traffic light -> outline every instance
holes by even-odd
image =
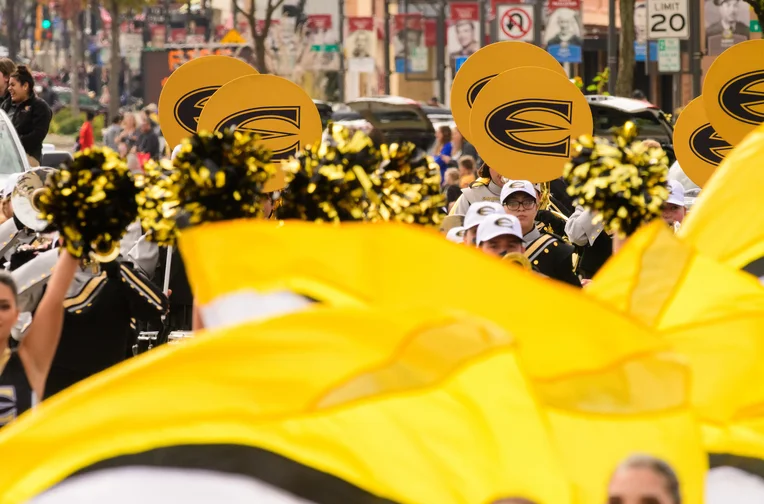
[[[41,20],[40,25],[42,32],[41,34],[43,39],[48,40],[52,40],[52,25],[50,13],[50,9],[46,6],[43,6],[42,12],[42,16]]]

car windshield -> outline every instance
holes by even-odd
[[[15,142],[12,129],[14,127],[4,117],[0,116],[0,174],[7,174],[23,172],[24,170],[23,154],[19,145]]]
[[[638,135],[638,139],[653,139],[662,143],[671,143],[672,139],[672,133],[668,124],[664,122],[657,111],[647,110],[639,112],[630,113],[607,107],[591,107],[593,115],[595,135],[606,137],[611,137],[611,128],[617,127],[621,127],[625,122],[630,121],[634,122],[637,127]]]

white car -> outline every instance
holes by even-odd
[[[10,119],[4,111],[0,110],[0,187],[4,187],[10,175],[16,173],[22,173],[31,169],[28,159],[20,140]]]

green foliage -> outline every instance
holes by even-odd
[[[67,136],[70,135],[74,136],[79,134],[79,130],[86,119],[86,114],[81,112],[79,116],[73,116],[70,108],[63,108],[56,113],[53,117],[49,129],[50,133]],[[105,120],[104,115],[98,115],[93,119],[94,138],[100,141]]]
[[[764,0],[743,0],[752,7],[760,23],[764,26]]]
[[[608,96],[609,92],[607,91],[609,79],[609,68],[605,68],[604,70],[600,72],[592,79],[592,83],[586,87],[586,91],[594,93],[599,95],[603,95]]]

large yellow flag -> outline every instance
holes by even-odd
[[[533,275],[467,247],[452,244],[434,232],[398,224],[324,226],[289,221],[280,226],[269,223],[237,221],[194,228],[181,237],[181,248],[196,298],[203,308],[234,303],[239,311],[256,310],[257,297],[247,307],[245,294],[296,292],[331,305],[403,306],[426,311],[440,308],[459,310],[491,320],[506,329],[518,340],[522,365],[547,412],[553,435],[578,503],[605,502],[608,477],[619,462],[635,452],[646,452],[667,459],[682,476],[686,502],[700,502],[705,461],[688,401],[686,368],[664,353],[670,345],[609,307],[565,285]]]
[[[752,277],[706,257],[678,238],[661,223],[655,223],[631,237],[624,248],[606,264],[586,290],[588,294],[614,306],[654,329],[688,359],[693,372],[692,403],[703,422],[704,440],[707,451],[764,458],[764,318],[764,288]]]
[[[117,489],[139,468],[152,468],[134,488],[123,489],[128,497],[140,496],[143,504],[166,502],[199,502],[189,489],[221,492],[236,482],[224,479],[216,484],[209,473],[240,477],[315,503],[372,504],[392,503],[487,504],[505,497],[526,497],[545,504],[572,504],[569,487],[540,410],[517,363],[513,341],[503,329],[474,317],[438,311],[313,308],[302,313],[204,334],[179,347],[162,347],[104,372],[63,392],[0,432],[0,455],[8,462],[0,473],[0,504],[20,503],[63,481],[60,502],[93,503],[104,479]],[[227,500],[214,493],[216,502],[277,502],[269,500],[248,500],[244,488]],[[167,478],[155,482],[157,472]]]
[[[759,126],[729,153],[704,188],[696,204],[682,225],[680,236],[706,256],[737,268],[745,268],[759,277],[764,277],[764,212],[759,198],[764,191],[764,170],[760,169],[764,154],[764,126]]]

